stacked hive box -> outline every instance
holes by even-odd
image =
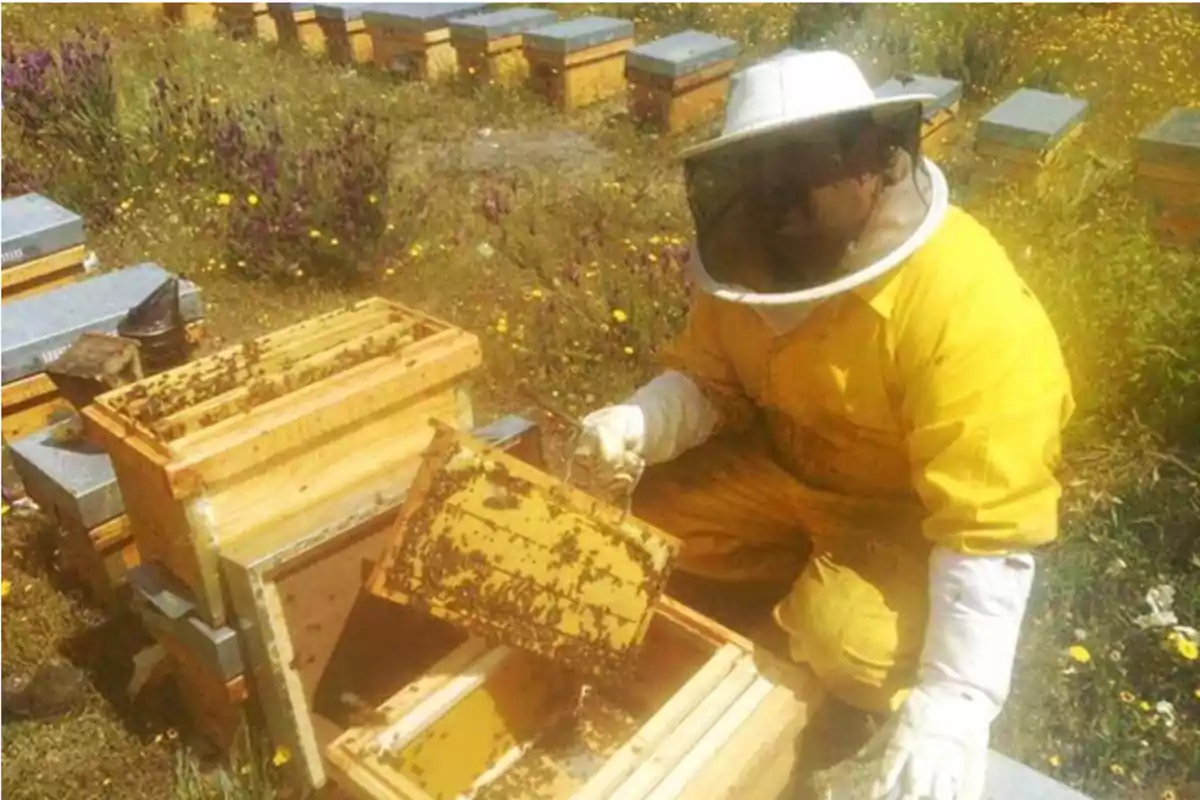
[[[1153,223],[1165,242],[1183,247],[1200,245],[1200,108],[1180,108],[1174,110],[1139,136],[1136,147],[1136,181],[1139,192],[1152,203]]]
[[[937,98],[924,104],[921,136],[922,148],[926,155],[937,157],[952,127],[953,120],[957,117],[962,94],[962,81],[934,76],[915,75],[904,79],[892,78],[875,89],[876,95],[883,98],[904,94],[929,94]]]
[[[313,790],[327,783],[321,752],[368,710],[432,666],[430,655],[462,638],[449,626],[362,591],[373,565],[392,538],[402,493],[364,500],[354,513],[332,524],[294,531],[279,529],[261,537],[244,537],[222,549],[221,564],[261,708],[273,740],[293,753],[287,769],[295,785]],[[472,434],[534,464],[541,460],[537,428],[523,419],[509,416]]]
[[[460,72],[480,81],[492,81],[505,85],[513,85],[523,82],[528,76],[529,66],[523,50],[523,33],[557,22],[558,15],[551,10],[526,8],[510,8],[501,11],[458,18],[450,22],[451,42],[456,51]]]
[[[486,8],[486,4],[456,3],[375,4],[364,12],[364,19],[373,39],[375,64],[383,69],[416,79],[435,80],[453,75],[458,67],[456,51],[451,43],[450,18],[477,13]]]
[[[533,88],[558,109],[567,110],[583,107],[616,95],[624,88],[626,57],[633,44],[634,24],[627,20],[593,16],[566,21],[526,33],[524,40],[524,50],[530,66]]]
[[[2,345],[0,368],[3,378],[2,410],[4,438],[11,440],[20,438],[48,425],[56,412],[70,409],[44,372],[46,366],[57,358],[84,332],[114,333],[126,314],[172,275],[156,265],[143,264],[58,287],[54,290],[8,303],[0,322]],[[181,307],[185,321],[194,325],[202,319],[202,305],[198,288],[186,282],[181,291]]]
[[[1036,174],[1057,156],[1065,142],[1076,135],[1081,128],[1088,106],[1086,100],[1030,89],[1020,89],[989,112],[980,120],[976,134],[975,150],[981,155],[992,158],[1001,164],[1006,172],[1015,176]]]
[[[360,3],[330,3],[314,5],[316,23],[320,29],[324,43],[324,52],[334,63],[362,65],[373,63],[372,39],[365,26],[363,16],[364,5]]]
[[[168,20],[172,22],[182,24],[190,28],[205,30],[215,30],[218,23],[217,4],[211,3],[182,3],[168,2],[160,4]]]
[[[40,195],[29,194],[3,201],[0,206],[3,229],[0,239],[3,254],[0,281],[3,303],[29,296],[73,281],[83,273],[85,232],[82,217]]]
[[[689,30],[632,49],[628,55],[626,75],[630,84],[629,107],[632,118],[666,133],[676,133],[717,116],[723,106],[740,46],[735,41],[694,30]]]
[[[95,599],[110,608],[115,607],[128,570],[138,564],[137,550],[110,459],[104,451],[90,442],[67,440],[73,423],[66,421],[12,443],[11,450],[15,468],[20,477],[26,493],[59,527],[61,537],[58,546],[61,569],[81,580]]]

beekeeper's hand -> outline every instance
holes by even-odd
[[[667,371],[648,382],[623,403],[599,409],[582,420],[582,431],[576,452],[578,456],[596,458],[618,474],[636,474],[642,464],[655,464],[671,460],[683,452],[704,442],[716,428],[718,417],[717,412],[690,378],[679,372]]]
[[[990,725],[995,712],[995,704],[977,694],[962,693],[949,687],[934,690],[918,687],[912,693],[884,732],[886,737],[879,777],[871,792],[871,800],[981,800],[983,793],[987,761]]]

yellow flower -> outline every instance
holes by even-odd
[[[216,202],[218,206],[229,206],[232,202],[232,195],[228,193],[222,192],[217,195]]]
[[[1144,700],[1139,703],[1139,707],[1142,711],[1149,712],[1152,707],[1150,703]]]
[[[624,353],[627,355],[633,355],[635,351],[632,346],[624,346]]]
[[[409,250],[410,256],[414,257],[419,257],[423,251],[423,248],[418,244],[414,244]]]
[[[333,246],[338,246],[339,244],[339,239],[335,237],[330,240],[330,244]]]
[[[7,597],[11,593],[12,585],[10,581],[6,579],[0,581],[0,598]]]
[[[1059,755],[1055,754],[1048,757],[1047,761],[1051,766],[1056,768],[1061,766],[1061,759]]]
[[[1092,657],[1089,651],[1083,645],[1073,645],[1068,648],[1068,654],[1071,659],[1079,663],[1089,663]]]
[[[373,205],[378,203],[378,197],[374,194],[369,194],[368,199],[369,203]]]
[[[543,291],[539,288],[534,288],[530,293],[531,298],[539,299],[543,297]]]
[[[627,322],[628,316],[626,312],[619,308],[612,311],[612,316],[615,321],[619,323]]]
[[[294,274],[296,278],[300,278],[304,276],[304,271],[301,269],[297,269]]]
[[[251,206],[257,206],[259,202],[259,198],[254,194],[250,194],[247,198],[247,203]]]
[[[1110,764],[1110,770],[1114,775],[1119,776],[1124,776],[1126,772],[1125,768],[1121,765],[1116,763]]]
[[[1168,788],[1162,792],[1161,796],[1161,800],[1177,800],[1177,796],[1176,792],[1172,789]]]
[[[315,240],[321,238],[322,235],[320,231],[315,229],[309,230],[309,237]]]
[[[394,275],[395,273],[395,269],[390,267],[385,270],[385,275],[390,276]]]
[[[1121,701],[1128,704],[1133,703],[1136,699],[1132,693],[1128,691],[1122,691],[1119,695]]]
[[[1195,661],[1200,655],[1200,645],[1192,638],[1184,635],[1178,631],[1173,631],[1167,636],[1167,641],[1175,650],[1178,655],[1189,661]]]
[[[497,322],[495,326],[497,332],[501,334],[505,334],[508,330],[508,323],[506,317],[501,317]]]
[[[290,750],[285,746],[280,745],[276,748],[272,757],[272,764],[276,767],[280,767],[286,764],[290,761],[291,755]]]

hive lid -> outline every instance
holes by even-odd
[[[589,16],[560,22],[525,34],[525,44],[533,49],[564,54],[634,36],[634,25],[632,21],[623,19],[597,16]]]
[[[948,108],[961,99],[963,87],[962,81],[937,76],[919,75],[913,75],[902,78],[892,78],[875,88],[875,95],[881,99],[905,94],[932,94],[938,99],[924,103],[923,115],[927,119]]]
[[[1193,169],[1200,169],[1200,108],[1176,108],[1140,134],[1136,143],[1136,152],[1139,160],[1183,166]]]
[[[629,68],[653,74],[671,77],[677,77],[701,70],[713,64],[735,58],[740,54],[740,44],[734,40],[695,30],[688,30],[632,48],[627,56]]]
[[[75,423],[69,420],[45,428],[10,444],[14,467],[31,496],[51,502],[57,515],[72,520],[86,530],[93,529],[125,513],[123,500],[110,458],[102,448],[82,438],[68,443],[57,441],[56,430]]]
[[[0,247],[2,251],[2,268],[7,269],[40,257],[82,244],[85,240],[84,222],[81,216],[39,194],[27,194],[0,201]]]
[[[1081,122],[1088,109],[1088,101],[1064,95],[1024,88],[1015,92],[981,118],[978,128],[978,139],[1021,149],[1043,151],[1053,146]]]
[[[367,26],[389,28],[419,32],[426,32],[448,27],[449,19],[484,11],[487,7],[487,3],[371,3],[363,10],[362,17]]]
[[[336,2],[332,3],[319,3],[310,5],[317,17],[324,19],[334,19],[348,22],[361,19],[365,10],[381,4],[370,4],[347,2]]]
[[[523,7],[518,7],[493,12],[456,18],[450,22],[452,36],[486,41],[513,35],[553,24],[558,20],[558,14],[552,10]]]
[[[56,359],[85,331],[114,333],[129,311],[143,301],[173,275],[155,263],[145,263],[79,281],[5,304],[0,320],[0,371],[4,384],[41,372]],[[203,318],[202,291],[192,282],[182,281],[180,287],[180,307],[184,320],[189,323]]]

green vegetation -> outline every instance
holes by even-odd
[[[487,367],[480,398],[483,413],[523,409],[533,400],[577,413],[619,397],[655,370],[654,349],[678,326],[687,306],[679,268],[689,223],[674,153],[709,130],[667,140],[635,130],[618,101],[563,118],[524,91],[453,83],[430,87],[348,70],[251,41],[165,28],[132,6],[39,5],[4,7],[4,195],[36,189],[86,214],[91,245],[109,268],[151,259],[198,282],[206,292],[214,348],[288,324],[376,293],[427,308],[484,337]],[[995,747],[1100,798],[1200,798],[1200,673],[1194,644],[1162,627],[1140,627],[1149,589],[1171,585],[1180,625],[1200,625],[1200,257],[1158,245],[1133,189],[1129,161],[1133,137],[1173,107],[1200,105],[1200,12],[1182,5],[894,5],[883,7],[664,4],[651,6],[569,6],[563,12],[637,15],[639,41],[692,26],[740,39],[750,59],[796,43],[845,47],[877,81],[897,70],[946,73],[967,82],[964,114],[938,156],[960,202],[994,230],[1044,303],[1060,331],[1080,401],[1064,468],[1064,534],[1044,557],[1010,706],[996,726]],[[3,731],[4,793],[12,798],[165,797],[259,797],[260,768],[228,771],[226,788],[200,780],[192,762],[178,757],[181,716],[166,696],[132,706],[122,693],[133,636],[59,591],[35,549],[39,531],[9,514],[4,541],[3,671],[9,676],[63,652],[94,672],[97,688],[81,717],[63,722],[8,724]],[[1039,181],[1010,186],[980,176],[970,146],[974,119],[1020,84],[1087,97],[1092,107],[1085,129]]]

